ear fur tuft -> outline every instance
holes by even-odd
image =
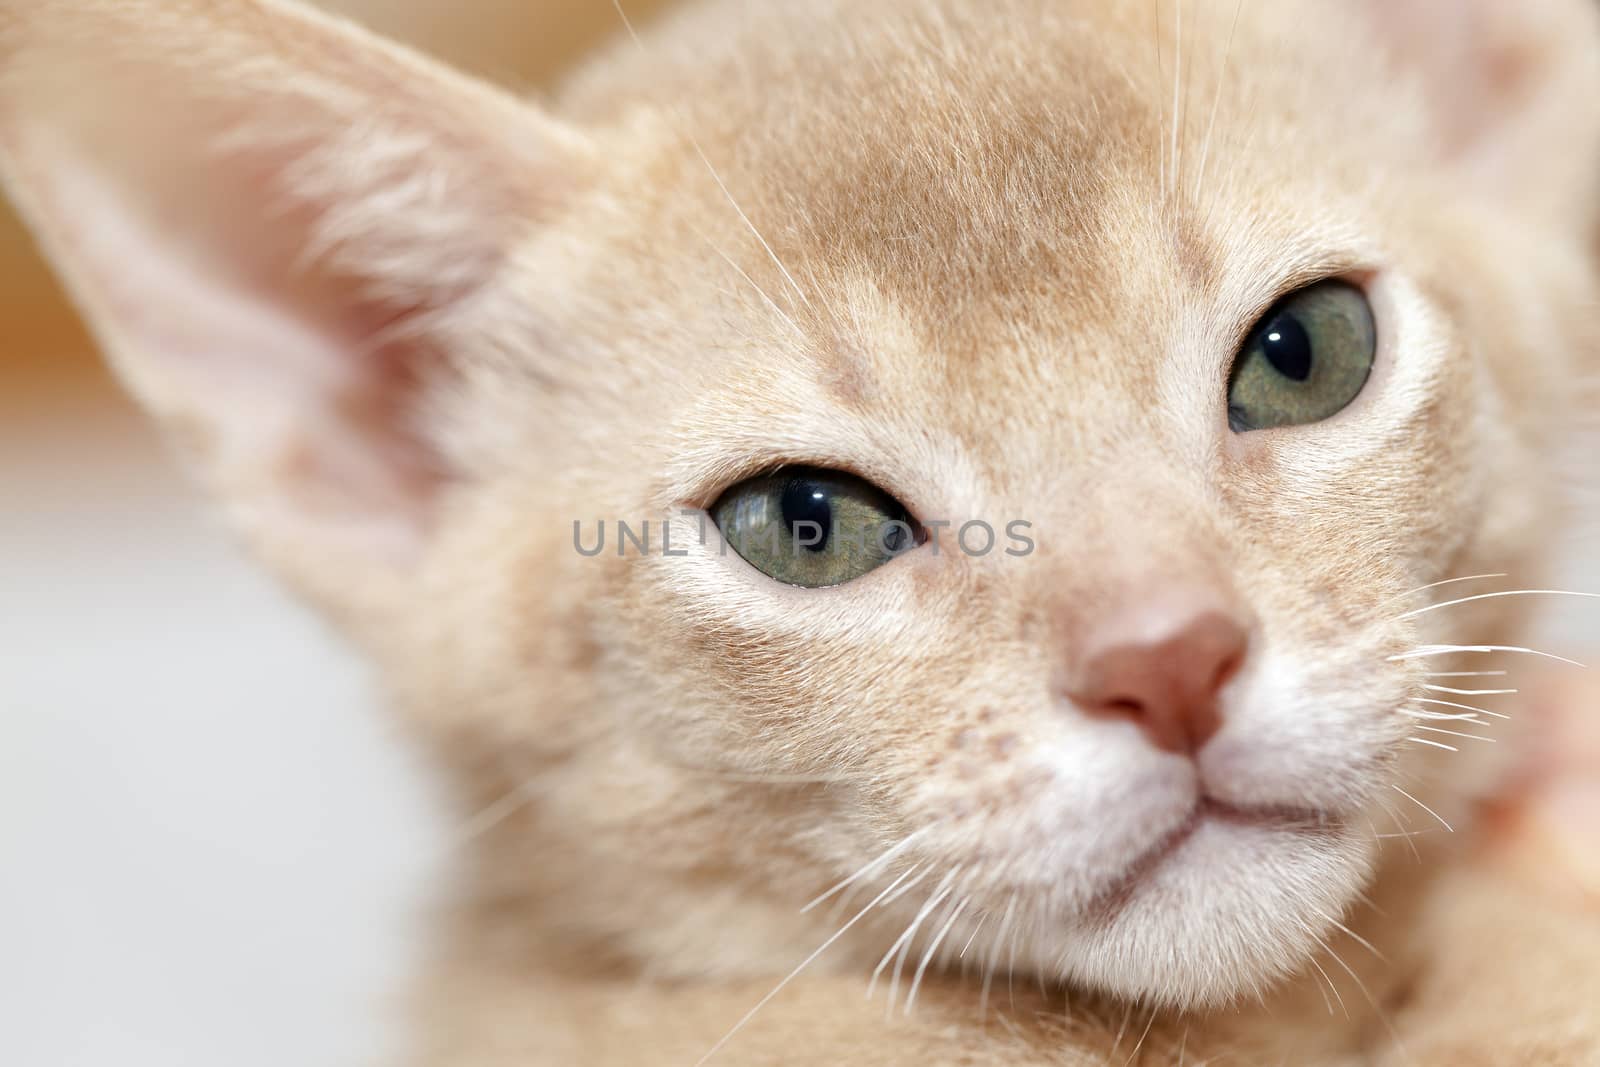
[[[279,0],[52,0],[47,5],[0,0],[0,174],[131,390],[172,428],[253,542],[313,586],[350,585],[353,571],[404,571],[425,543],[437,485],[450,476],[421,421],[427,393],[450,369],[452,328],[505,279],[502,267],[575,184],[583,140],[517,100],[414,55],[349,23]]]

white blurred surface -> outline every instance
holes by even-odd
[[[395,1030],[394,996],[416,945],[415,927],[443,837],[424,779],[388,732],[360,668],[333,638],[230,546],[168,464],[148,427],[95,389],[5,391],[0,385],[0,1063],[12,1067],[316,1067],[373,1062]]]

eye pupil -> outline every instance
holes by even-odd
[[[1309,379],[1313,368],[1313,354],[1311,341],[1305,329],[1296,317],[1287,314],[1278,316],[1268,327],[1261,339],[1261,350],[1271,364],[1280,374],[1294,381],[1303,382]]]
[[[790,533],[794,533],[798,523],[816,524],[804,527],[798,540],[809,552],[820,553],[827,549],[832,524],[833,512],[827,492],[806,479],[794,479],[784,489],[780,499],[780,506],[783,520]]]

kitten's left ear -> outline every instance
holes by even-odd
[[[448,374],[463,328],[508,302],[482,298],[504,282],[503,265],[573,187],[588,146],[581,139],[515,99],[423,60],[348,23],[278,0],[0,0],[0,173],[131,391],[173,428],[244,533],[298,584],[336,602],[406,570],[425,543],[439,485],[452,476],[424,421],[430,390]]]
[[[1600,2],[1583,0],[1365,0],[1354,8],[1373,20],[1401,67],[1418,77],[1441,149],[1489,194],[1554,225],[1593,230],[1600,221]]]

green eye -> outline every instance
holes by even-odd
[[[712,508],[712,517],[730,546],[749,563],[777,581],[809,588],[836,585],[856,579],[920,543],[922,532],[899,502],[869,483],[848,474],[812,468],[790,468],[742,482],[726,490]]]
[[[1253,331],[1232,371],[1228,401],[1229,426],[1236,432],[1321,422],[1344,409],[1360,394],[1370,376],[1375,356],[1376,331],[1370,307],[1360,289],[1342,281],[1323,281],[1289,295],[1271,309]]]

